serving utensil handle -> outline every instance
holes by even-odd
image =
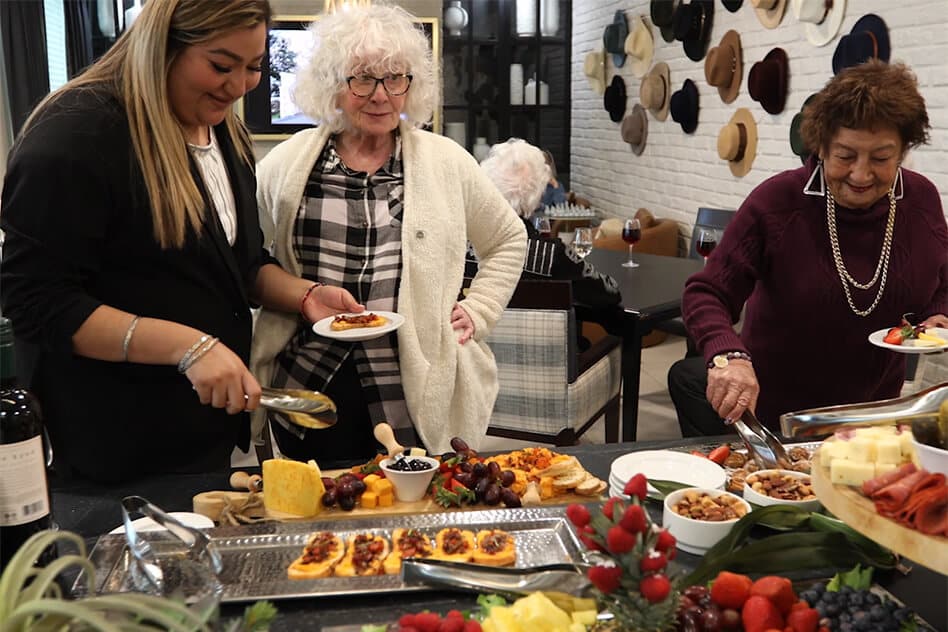
[[[399,444],[395,437],[393,428],[387,422],[382,422],[374,426],[374,436],[386,449],[389,457],[393,457],[405,451],[405,447]]]

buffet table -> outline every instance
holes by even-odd
[[[121,523],[120,499],[128,495],[141,495],[167,511],[191,511],[191,498],[199,492],[228,488],[229,471],[196,475],[170,475],[145,479],[133,483],[107,486],[73,482],[54,487],[53,494],[54,516],[60,528],[75,532],[85,537],[90,549],[98,537]],[[336,598],[316,597],[275,602],[280,614],[270,629],[276,631],[329,630],[333,632],[358,631],[360,624],[395,621],[400,614],[426,609],[444,612],[452,608],[472,608],[475,600],[475,595],[442,591],[423,591],[410,593]],[[948,578],[916,564],[908,576],[895,572],[877,573],[875,580],[908,605],[939,630],[948,630]],[[615,444],[596,444],[557,449],[562,452],[576,455],[588,471],[605,480],[609,477],[610,465],[615,458],[632,451],[672,448],[684,445],[682,440]],[[234,617],[242,613],[244,605],[223,605],[222,612],[225,617]],[[681,552],[677,560],[685,565],[694,565],[698,558]],[[722,437],[721,441],[732,441],[734,437]],[[714,439],[703,438],[704,444]]]

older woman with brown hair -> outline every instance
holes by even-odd
[[[901,165],[907,151],[928,141],[929,118],[914,75],[905,65],[871,61],[838,73],[805,108],[801,134],[813,154],[803,167],[778,174],[758,186],[744,202],[703,270],[689,279],[682,299],[685,323],[704,356],[677,362],[669,372],[669,384],[684,435],[720,433],[723,420],[738,419],[746,409],[755,410],[762,422],[775,429],[782,413],[811,407],[897,397],[904,380],[905,356],[870,345],[867,338],[873,331],[898,325],[903,314],[913,312],[925,326],[948,326],[948,230],[938,192],[929,180]],[[746,313],[740,335],[732,329],[746,304]]]

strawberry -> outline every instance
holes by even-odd
[[[588,569],[587,575],[592,584],[601,592],[605,594],[609,594],[618,588],[622,574],[622,568],[615,566],[598,565]]]
[[[818,611],[812,608],[801,608],[797,609],[795,605],[787,617],[786,623],[792,628],[793,632],[816,632],[819,624],[820,616]]]
[[[652,550],[640,559],[640,570],[644,573],[664,570],[667,564],[667,559],[666,555],[660,552]]]
[[[729,608],[740,610],[744,603],[750,595],[752,580],[745,575],[737,574],[726,571],[721,571],[712,583],[710,594],[712,601],[723,608]]]
[[[437,613],[427,612],[423,612],[415,615],[415,620],[414,627],[420,632],[438,632],[439,625],[441,622],[441,617]]]
[[[645,532],[647,525],[645,513],[642,507],[638,505],[633,504],[627,507],[619,523],[621,527],[632,534],[636,534]]]
[[[405,614],[400,617],[398,622],[399,626],[406,627],[414,627],[416,614]]]
[[[896,345],[901,345],[903,339],[901,327],[895,327],[890,329],[884,337],[883,340],[886,343]]]
[[[674,551],[677,541],[674,536],[670,534],[667,529],[664,529],[659,532],[655,545],[655,549],[662,552],[665,552],[671,555],[670,551]]]
[[[586,525],[580,529],[577,534],[578,538],[584,543],[589,550],[596,551],[604,551],[603,546],[597,541],[596,536],[598,535],[594,528],[590,525]]]
[[[575,526],[580,528],[586,526],[591,521],[591,516],[588,508],[584,505],[574,503],[568,506],[566,510],[566,514],[571,523]]]
[[[464,627],[463,632],[482,632],[482,628],[481,624],[477,621],[472,619],[466,621]]]
[[[741,611],[741,617],[745,632],[763,632],[772,628],[783,629],[783,619],[778,609],[769,599],[760,595],[751,595],[745,602]]]
[[[463,632],[464,626],[464,621],[463,617],[458,618],[456,617],[448,617],[441,620],[438,627],[437,632]]]
[[[788,578],[776,576],[766,576],[759,579],[752,584],[750,591],[750,595],[759,595],[767,598],[774,604],[782,615],[786,615],[791,609],[793,605],[797,600],[791,582]]]
[[[626,530],[620,526],[617,525],[610,528],[607,533],[606,542],[608,550],[613,553],[618,554],[622,554],[631,550],[636,545],[636,535]]]
[[[615,497],[609,497],[602,506],[602,514],[609,519],[613,521],[614,507],[616,504],[620,504],[621,508],[623,502],[621,498]]]
[[[660,573],[645,576],[640,582],[639,591],[643,597],[651,603],[657,603],[663,601],[668,595],[671,589],[671,585],[668,577]]]
[[[446,613],[445,618],[459,618],[464,620],[464,616],[462,612],[456,609],[452,609]]]
[[[713,462],[719,465],[723,465],[726,460],[730,456],[731,450],[728,445],[724,444],[716,448],[709,453],[708,458]]]
[[[644,501],[647,495],[647,480],[644,474],[637,473],[627,482],[623,490],[624,494],[630,497],[637,496],[642,501]]]
[[[399,625],[398,632],[420,632],[417,628],[411,625]]]

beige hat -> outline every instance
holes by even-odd
[[[600,51],[593,51],[587,54],[584,61],[584,71],[591,88],[596,94],[600,95],[604,94],[606,82],[606,77],[605,54],[601,49]]]
[[[717,141],[717,150],[720,159],[728,161],[728,165],[733,175],[739,177],[746,175],[751,169],[757,151],[757,126],[752,114],[747,108],[739,108],[724,127],[720,130]]]
[[[643,152],[646,144],[648,129],[648,119],[645,109],[639,104],[635,104],[631,114],[627,115],[622,121],[620,128],[620,133],[623,141],[630,145],[634,154],[640,156]]]
[[[633,76],[640,79],[648,70],[652,62],[654,50],[654,42],[650,29],[641,16],[633,16],[630,21],[630,31],[624,42],[624,48]]]
[[[786,6],[786,0],[751,0],[751,3],[755,10],[758,19],[765,28],[772,29],[776,28],[780,23],[783,17]]]
[[[815,46],[823,46],[830,42],[838,33],[845,14],[846,0],[834,0],[830,2],[823,0],[793,0],[792,9],[795,16],[799,22],[804,23],[806,35],[809,42]]]
[[[719,45],[710,49],[705,60],[704,70],[706,79],[709,85],[718,88],[719,95],[724,103],[731,103],[737,98],[742,78],[742,49],[740,37],[736,31],[730,30],[724,34]]]
[[[664,62],[659,62],[645,75],[640,85],[640,100],[642,105],[652,112],[653,116],[660,121],[665,121],[668,115],[671,91],[669,66]]]

